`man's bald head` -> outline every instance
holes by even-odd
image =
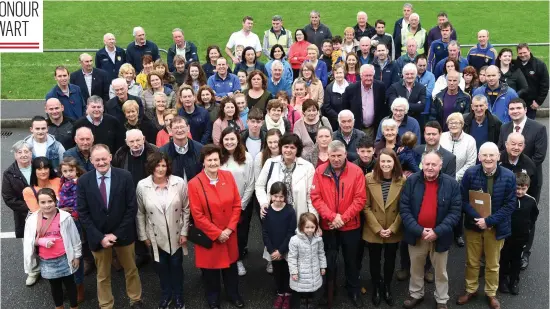
[[[46,113],[52,121],[54,121],[62,119],[64,108],[64,107],[60,101],[56,98],[51,98],[46,101],[45,106],[45,111]]]

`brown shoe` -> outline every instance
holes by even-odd
[[[477,292],[471,293],[466,292],[466,293],[458,298],[456,304],[459,305],[463,305],[469,302],[473,297],[477,296]]]
[[[84,260],[84,275],[87,276],[91,273],[92,273],[95,268],[95,264],[94,263],[92,259],[92,261],[85,259]]]
[[[496,297],[494,296],[487,296],[487,300],[490,308],[493,309],[500,309],[500,303]]]
[[[448,309],[448,307],[446,303],[437,303],[436,309]]]
[[[409,295],[403,304],[403,308],[410,309],[414,308],[416,306],[421,303],[424,299],[423,297],[419,299],[413,298],[413,297]]]
[[[84,300],[84,284],[80,284],[76,286],[77,288],[77,303],[79,304],[83,302]]]
[[[425,276],[424,278],[427,283],[433,283],[435,279],[434,270],[432,267],[425,272]]]

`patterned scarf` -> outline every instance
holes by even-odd
[[[283,167],[282,170],[284,174],[283,182],[287,188],[288,194],[287,201],[288,199],[288,204],[294,205],[293,201],[292,180],[292,175],[296,167],[296,163],[293,163],[289,168],[282,162]]]

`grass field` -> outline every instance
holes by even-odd
[[[356,13],[362,9],[369,14],[369,23],[373,24],[376,19],[384,19],[387,23],[387,32],[392,32],[394,23],[401,15],[402,2],[313,2],[280,2],[275,0],[252,2],[93,2],[44,2],[44,44],[46,49],[61,48],[101,48],[103,33],[114,32],[119,46],[125,48],[132,39],[131,33],[134,26],[140,25],[145,28],[148,39],[154,41],[161,48],[167,49],[172,44],[171,29],[178,27],[184,28],[186,39],[192,41],[198,46],[200,57],[203,62],[206,46],[212,44],[225,45],[231,33],[240,29],[242,16],[251,15],[255,20],[254,31],[262,40],[263,32],[270,27],[272,14],[281,14],[284,19],[284,26],[292,31],[307,24],[309,11],[315,9],[321,12],[321,20],[330,27],[333,34],[343,34],[343,28],[356,24]],[[491,43],[548,42],[548,2],[461,2],[457,1],[427,2],[413,2],[424,27],[428,29],[435,25],[437,13],[442,10],[446,11],[457,31],[460,44],[475,44],[477,30],[484,28],[490,30]],[[67,65],[71,71],[78,69],[78,53],[45,53],[41,54],[1,54],[1,99],[41,99],[54,84],[53,71],[56,65]],[[533,47],[534,54],[548,63],[549,47]]]

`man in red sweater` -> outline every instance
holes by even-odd
[[[357,263],[357,255],[358,245],[361,235],[361,226],[360,213],[366,202],[365,177],[361,169],[356,165],[347,161],[346,147],[341,141],[335,140],[328,145],[329,162],[320,165],[316,170],[310,194],[313,206],[318,211],[322,230],[325,252],[327,259],[326,282],[325,289],[329,308],[331,308],[334,293],[336,274],[336,268],[339,252],[341,248],[345,266],[346,287],[351,301],[357,309],[363,306],[360,294],[360,286],[359,271]]]
[[[422,159],[422,171],[408,177],[401,196],[400,205],[400,214],[405,228],[403,241],[407,242],[411,262],[410,273],[409,296],[405,301],[403,307],[411,309],[424,300],[424,267],[426,263],[426,257],[429,256],[435,270],[435,289],[434,296],[437,303],[437,309],[446,309],[449,297],[448,292],[447,261],[448,251],[453,242],[453,227],[458,223],[462,208],[460,187],[455,178],[440,172],[442,167],[442,155],[436,151],[424,152]]]

